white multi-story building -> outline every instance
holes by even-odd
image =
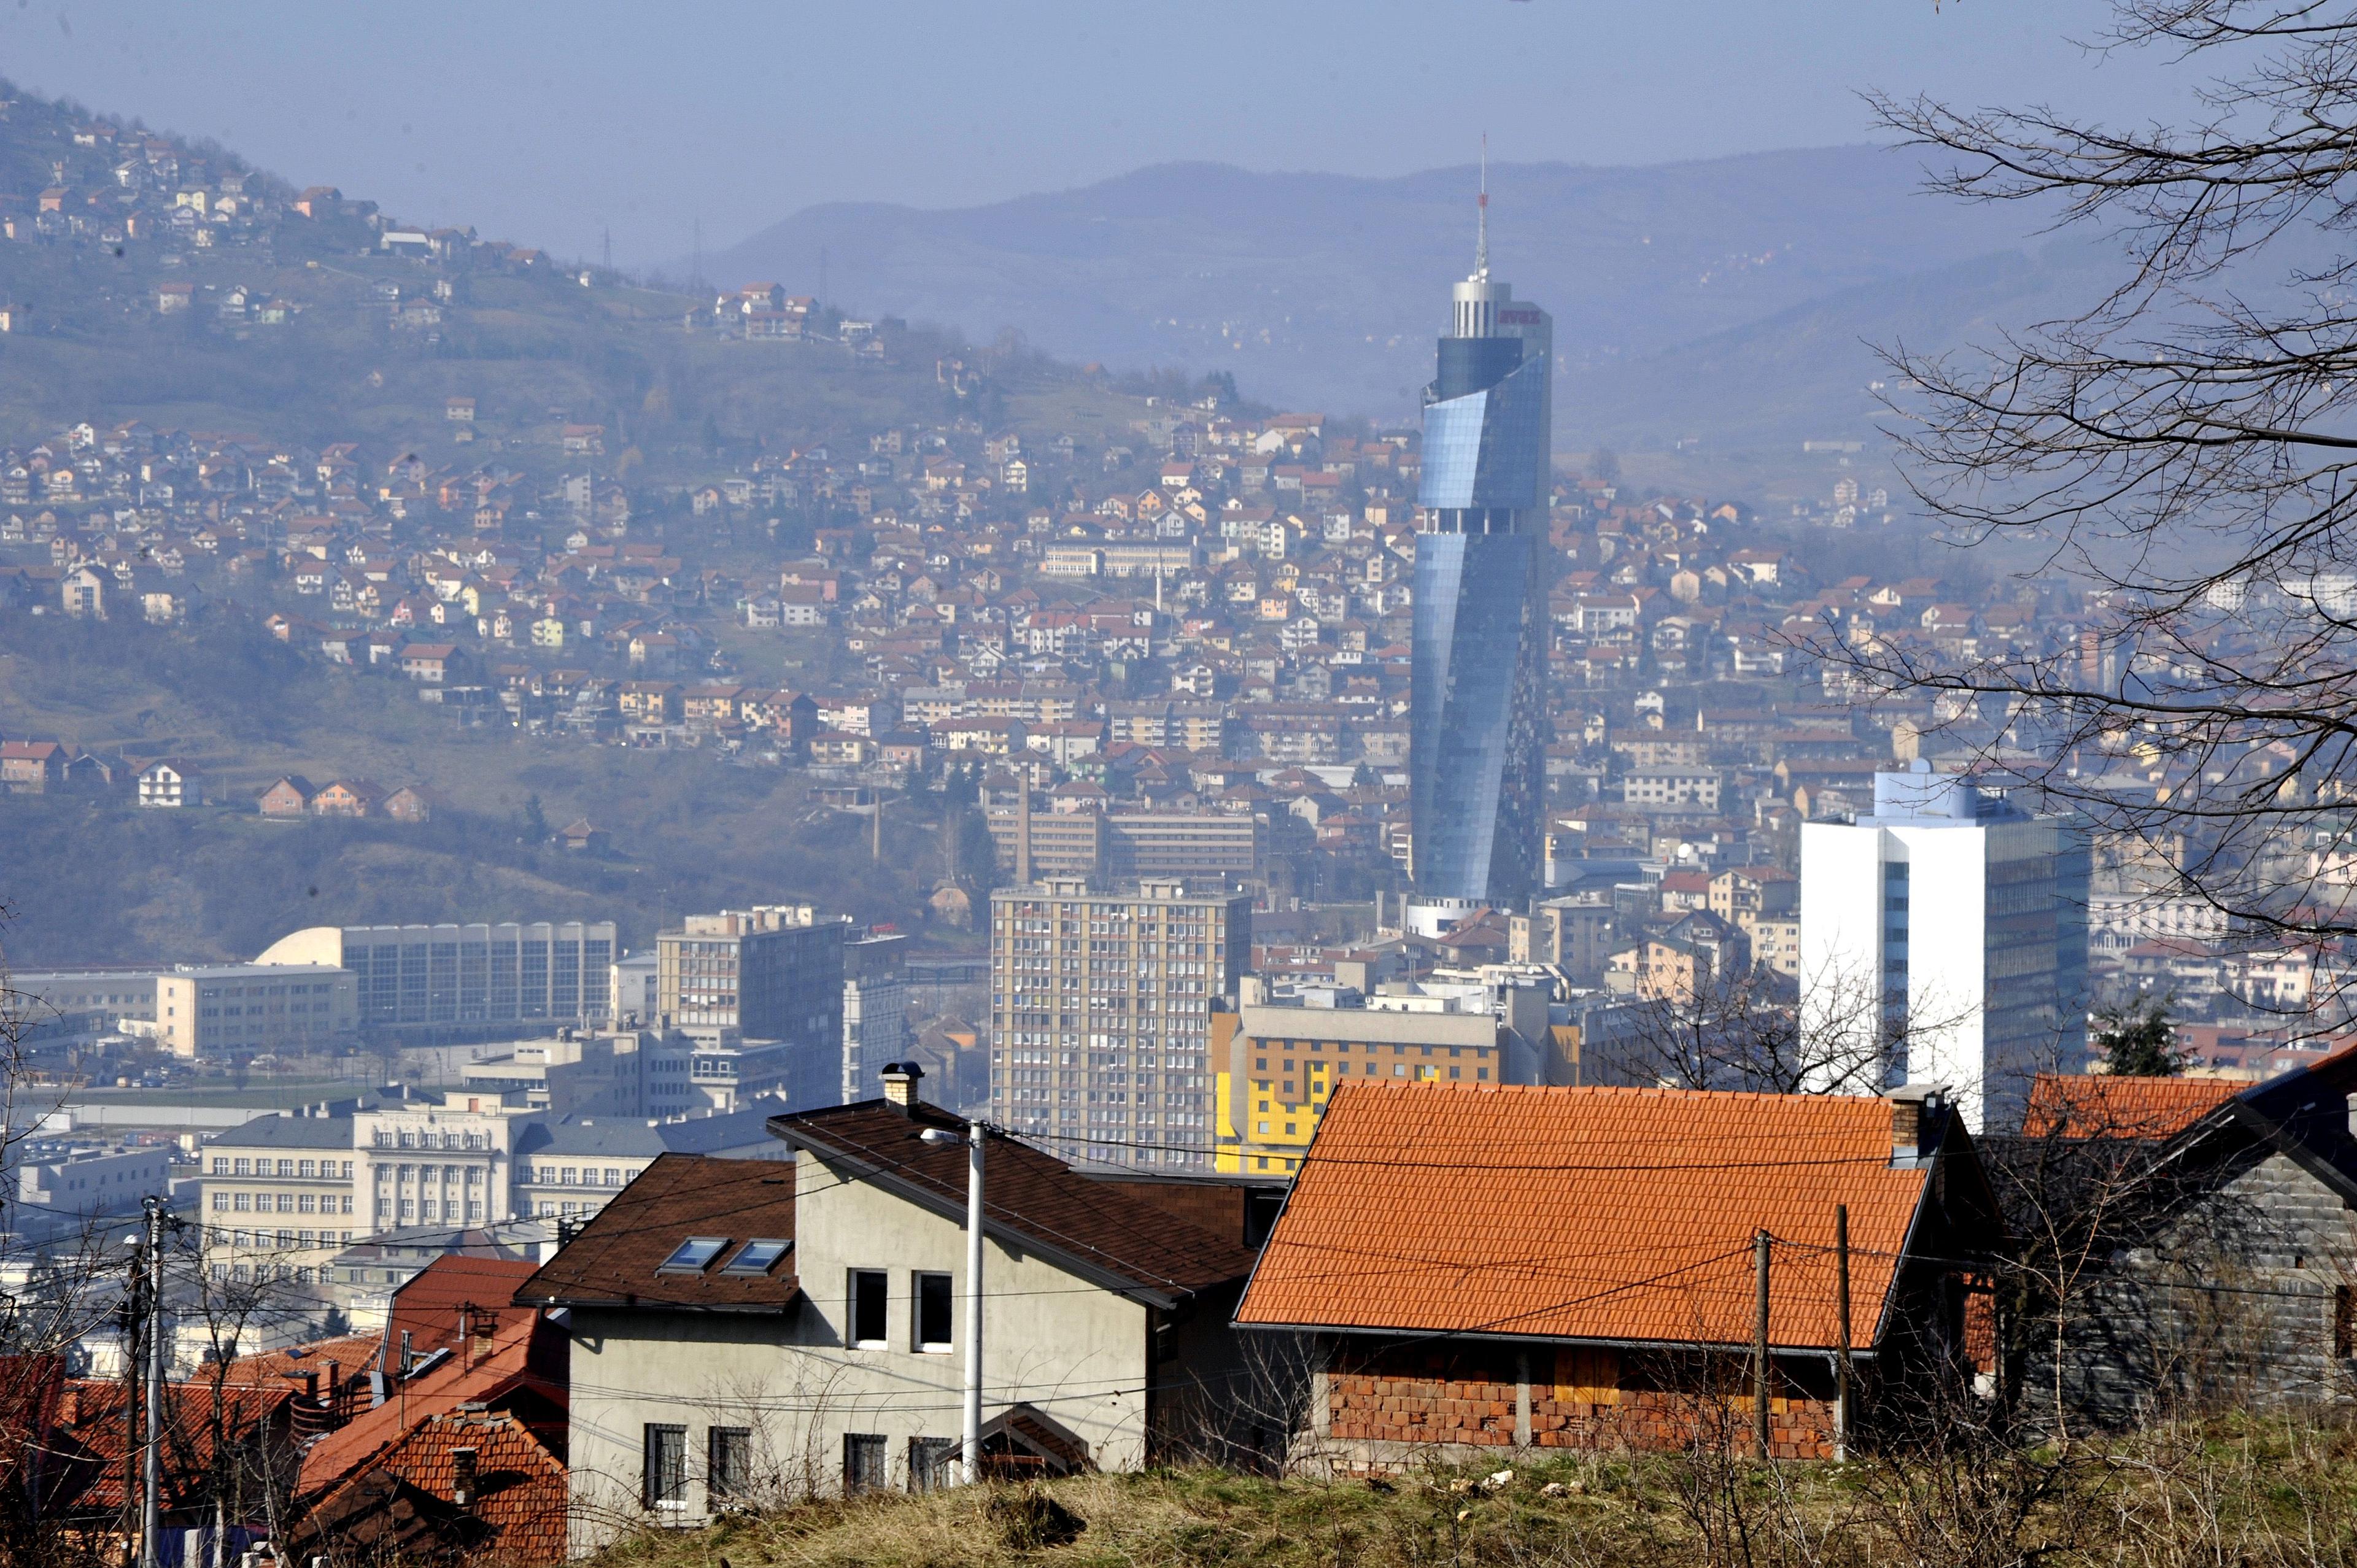
[[[1800,980],[1803,1030],[1820,1039],[1890,1032],[1907,1083],[1948,1087],[1972,1127],[2006,1126],[2027,1090],[2028,1074],[2042,1067],[2080,1068],[2086,1054],[2087,856],[2084,834],[2060,818],[2032,816],[1964,776],[1936,774],[1920,761],[1909,771],[1877,774],[1874,812],[1850,822],[1808,822],[1802,827]]]
[[[199,1153],[199,1210],[203,1217],[205,1262],[217,1279],[278,1279],[327,1283],[330,1262],[355,1242],[398,1232],[420,1256],[454,1235],[535,1217],[572,1218],[592,1214],[666,1150],[738,1157],[776,1157],[781,1147],[766,1133],[765,1118],[785,1108],[783,1100],[739,1100],[731,1085],[720,1113],[704,1107],[722,1098],[701,1093],[694,1114],[669,1117],[558,1113],[533,1103],[531,1087],[482,1083],[431,1094],[395,1093],[261,1117],[215,1136]]]

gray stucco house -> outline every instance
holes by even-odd
[[[750,1504],[877,1487],[921,1489],[946,1479],[963,1421],[965,1149],[919,1141],[927,1127],[963,1133],[964,1122],[925,1105],[881,1100],[778,1117],[770,1123],[791,1163],[662,1155],[517,1292],[517,1304],[568,1308],[571,1337],[571,1541],[585,1551],[645,1521],[697,1524],[736,1498]],[[986,1154],[984,1463],[1012,1473],[1130,1468],[1230,1440],[1218,1421],[1243,1402],[1222,1397],[1245,1373],[1230,1319],[1254,1254],[1244,1245],[1248,1189],[1232,1183],[1097,1178],[1015,1140],[993,1138]]]

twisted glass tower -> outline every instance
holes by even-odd
[[[1480,905],[1521,907],[1535,890],[1543,849],[1545,590],[1543,559],[1550,482],[1552,325],[1549,316],[1488,275],[1485,191],[1475,272],[1454,287],[1451,329],[1438,340],[1437,377],[1426,390],[1419,502],[1429,521],[1418,538],[1414,579],[1411,736],[1412,894],[1406,914],[1409,929],[1433,936]]]

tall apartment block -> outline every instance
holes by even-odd
[[[1435,936],[1477,906],[1524,906],[1541,876],[1544,810],[1545,575],[1541,564],[1551,482],[1552,321],[1547,313],[1490,277],[1484,188],[1475,271],[1453,288],[1450,332],[1438,340],[1436,378],[1426,390],[1414,586],[1410,720],[1410,789],[1413,893],[1404,914],[1410,930]]]
[[[657,940],[657,1027],[678,1030],[703,1044],[717,1047],[753,1041],[781,1041],[792,1053],[780,1090],[797,1110],[840,1102],[844,1072],[845,926],[840,920],[818,920],[810,906],[759,906],[747,910],[686,917],[679,930],[662,932]]]
[[[316,965],[349,969],[358,981],[359,1024],[363,1030],[470,1032],[487,1026],[529,1022],[603,1024],[611,1015],[610,968],[617,952],[612,921],[379,926],[308,928],[281,939],[258,957],[256,963]]]
[[[1934,773],[1921,760],[1909,771],[1877,774],[1874,812],[1850,822],[1809,822],[1802,829],[1800,982],[1804,1031],[1866,1046],[1868,1031],[1884,1030],[1895,1043],[1905,1082],[1950,1089],[1971,1127],[2009,1129],[2018,1113],[2030,1071],[2057,1065],[2076,1071],[2086,1059],[2088,847],[2083,831],[2061,818],[2032,815],[1964,776]]]
[[[908,994],[905,963],[908,938],[895,933],[881,933],[845,942],[844,948],[842,1102],[846,1104],[882,1097],[879,1071],[886,1063],[902,1059],[913,1039],[907,1017]]]
[[[1148,879],[1101,891],[1081,878],[1050,877],[994,892],[990,929],[993,1004],[990,1102],[992,1119],[1076,1162],[1210,1171],[1212,1150],[1211,1015],[1249,964],[1249,897],[1222,891],[1192,893],[1185,881]]]

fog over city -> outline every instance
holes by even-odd
[[[2351,449],[2357,10],[2199,0],[1649,10],[1522,0],[1264,7],[946,6],[33,6],[0,10],[0,1384],[6,1558],[44,1568],[611,1568],[995,1567],[1096,1555],[1256,1563],[2322,1562],[2357,1528],[2341,1463],[2357,1409],[2357,682]]]

